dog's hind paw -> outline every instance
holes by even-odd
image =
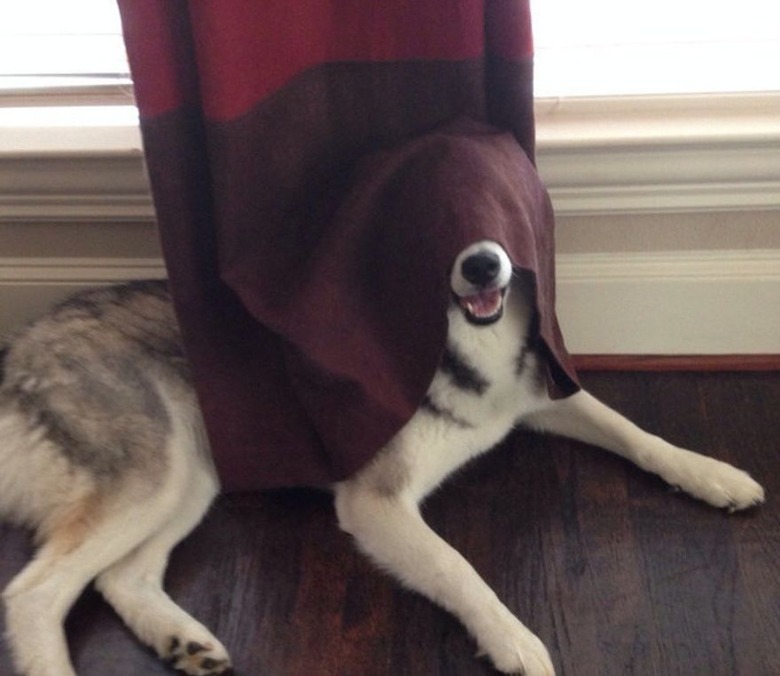
[[[167,661],[175,668],[193,676],[214,676],[228,674],[232,667],[229,656],[223,646],[214,640],[205,641],[189,640],[183,640],[177,636],[172,636],[169,641],[168,652],[166,656]]]

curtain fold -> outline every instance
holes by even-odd
[[[423,397],[446,340],[446,271],[456,246],[476,237],[498,239],[508,247],[515,263],[535,273],[540,319],[540,347],[547,358],[550,392],[556,397],[573,393],[578,386],[555,319],[552,216],[549,200],[533,169],[534,143],[531,28],[527,0],[424,0],[371,3],[364,0],[119,0],[162,244],[177,311],[218,471],[226,491],[288,486],[324,486],[355,473],[408,420]],[[468,206],[500,191],[504,206],[495,212]]]

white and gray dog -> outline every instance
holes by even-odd
[[[18,672],[26,676],[73,676],[62,622],[77,597],[91,580],[141,641],[189,675],[221,674],[231,669],[229,657],[221,642],[163,593],[162,579],[171,548],[197,525],[219,490],[167,289],[163,282],[141,282],[78,294],[17,335],[6,347],[0,402],[0,516],[34,528],[40,547],[34,559],[4,590],[7,638]],[[563,400],[549,400],[540,372],[540,359],[534,351],[534,309],[521,273],[514,274],[507,253],[495,242],[479,241],[463,251],[452,265],[448,342],[440,366],[416,415],[366,467],[348,480],[333,486],[339,522],[367,555],[402,582],[457,615],[499,672],[549,676],[555,672],[544,644],[509,611],[463,557],[434,533],[422,519],[418,503],[458,467],[493,447],[518,424],[602,446],[715,507],[738,510],[762,503],[764,490],[745,473],[725,463],[674,446],[643,431],[583,391]]]

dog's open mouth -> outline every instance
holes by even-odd
[[[474,324],[485,325],[491,324],[502,317],[506,288],[494,288],[492,289],[486,289],[472,295],[461,297],[457,297],[456,300],[468,321]]]

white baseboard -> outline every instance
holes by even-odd
[[[780,354],[780,250],[672,253],[571,254],[558,256],[558,311],[568,347],[574,354]],[[0,258],[0,335],[43,312],[47,306],[77,289],[131,279],[164,277],[165,272],[160,259],[75,258],[39,259]]]
[[[0,338],[15,327],[29,321],[42,313],[53,303],[81,289],[136,279],[161,278],[165,276],[165,270],[161,260],[152,258],[134,259],[114,258],[0,258]]]
[[[669,253],[640,253],[560,255],[557,262],[558,286],[558,312],[570,352],[577,354],[656,354],[660,355],[757,354],[780,354],[780,250]]]

